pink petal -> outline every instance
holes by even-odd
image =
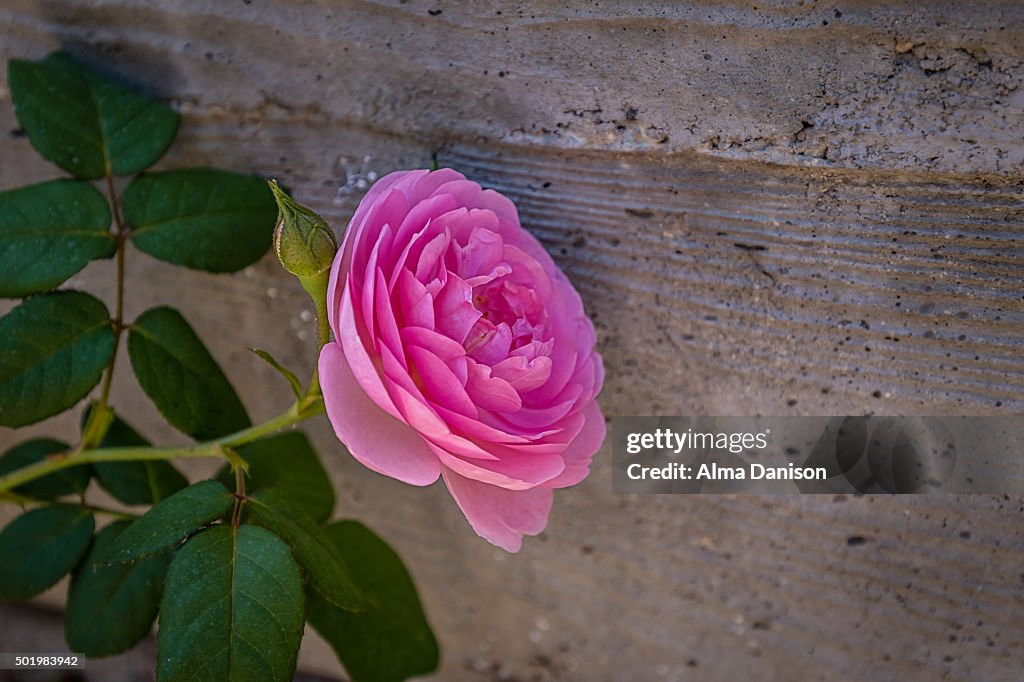
[[[506,245],[504,249],[504,257],[512,269],[511,280],[523,286],[536,291],[537,295],[541,300],[548,301],[552,294],[552,284],[548,273],[535,258],[514,245]]]
[[[445,483],[462,512],[478,535],[509,552],[519,552],[524,535],[537,535],[545,529],[553,500],[553,493],[550,489],[538,488],[522,491],[510,491],[466,478],[447,469],[442,472]]]
[[[596,402],[591,402],[583,411],[585,422],[583,427],[575,438],[562,453],[566,464],[565,470],[559,475],[543,484],[546,488],[562,488],[574,485],[582,481],[589,473],[589,468],[593,457],[600,448],[606,438],[606,425],[600,408]]]
[[[361,226],[371,209],[380,199],[383,195],[397,183],[405,178],[427,172],[420,170],[400,171],[391,173],[381,178],[374,183],[361,200],[350,222],[345,236],[346,245],[354,235],[353,226]]]
[[[422,327],[406,327],[401,330],[401,337],[403,342],[408,345],[414,345],[422,347],[447,362],[465,356],[465,351],[462,345],[450,338],[431,329]]]
[[[477,413],[476,408],[459,379],[442,359],[429,351],[418,346],[410,345],[406,349],[422,380],[423,387],[426,394],[437,406],[446,408],[470,417],[475,417]]]
[[[520,394],[537,388],[545,383],[551,375],[552,367],[551,358],[544,356],[537,357],[531,360],[521,356],[511,356],[492,366],[492,374],[509,382]]]
[[[441,439],[451,434],[450,428],[438,415],[428,403],[418,388],[405,386],[396,382],[388,382],[387,387],[390,395],[407,423],[419,433],[425,440],[430,441]]]
[[[434,279],[442,266],[443,257],[449,246],[451,239],[451,233],[446,229],[425,244],[418,258],[415,275],[418,280],[425,283]]]
[[[573,384],[566,388],[566,391],[557,398],[557,402],[546,404],[542,407],[532,407],[525,405],[520,409],[514,412],[508,412],[497,415],[505,420],[516,429],[534,429],[547,428],[564,417],[572,411],[582,390],[579,385]]]
[[[423,328],[432,330],[435,324],[433,298],[424,284],[416,280],[410,271],[403,269],[398,279],[398,284],[393,293],[397,293],[398,304],[404,324],[401,330],[404,337],[405,330]]]
[[[395,183],[394,187],[404,193],[411,205],[421,202],[438,193],[437,188],[454,181],[464,180],[464,176],[459,172],[449,168],[444,168],[433,171],[419,170],[406,172],[404,177]]]
[[[490,210],[504,222],[514,224],[517,228],[520,222],[515,204],[505,196],[493,190],[483,190],[479,184],[468,180],[464,178],[454,179],[441,185],[434,191],[434,195],[449,194],[454,196],[458,205]]]
[[[389,288],[393,288],[400,273],[407,270],[413,270],[414,261],[418,258],[422,245],[444,230],[442,225],[429,221],[419,231],[414,233],[404,242],[398,241],[396,236],[396,244],[406,244],[390,266]],[[392,252],[398,252],[397,247]]]
[[[369,260],[365,266],[363,280],[354,283],[361,288],[361,303],[363,318],[369,337],[373,338],[376,333],[373,313],[374,307],[375,294],[381,274],[378,268],[378,258],[382,245],[386,242],[390,243],[391,231],[386,224],[382,229],[377,240],[370,253]]]
[[[476,405],[484,409],[505,413],[518,411],[523,405],[518,393],[506,380],[491,376],[491,367],[470,361],[469,366],[469,372],[466,390]]]
[[[351,262],[354,245],[362,230],[362,226],[368,213],[381,196],[392,186],[404,177],[418,171],[398,171],[390,174],[374,183],[361,201],[348,225],[337,257],[332,267],[328,295],[328,302],[336,302],[336,296],[340,287],[337,282],[343,282],[350,269]],[[329,305],[329,314],[338,310],[337,305]],[[331,317],[331,325],[334,326],[334,319]]]
[[[455,431],[464,435],[468,438],[487,443],[498,443],[509,444],[530,442],[529,438],[503,431],[495,427],[484,423],[475,417],[471,418],[439,407],[439,413],[451,427]]]
[[[435,297],[435,317],[438,330],[462,344],[470,330],[481,315],[480,311],[475,308],[471,302],[472,292],[465,282],[454,275],[450,275],[447,282],[441,289]]]
[[[463,355],[446,360],[447,363],[452,371],[459,379],[460,383],[464,386],[468,381],[468,366],[469,360],[463,353]]]
[[[566,335],[556,335],[551,350],[552,372],[545,384],[530,392],[527,403],[533,405],[549,405],[556,400],[558,395],[564,392],[577,366],[578,357],[574,344],[574,340]]]
[[[561,452],[561,445],[548,453],[541,452],[525,455],[513,449],[518,446],[489,443],[482,447],[452,433],[448,438],[429,439],[428,445],[444,466],[463,476],[492,485],[512,490],[525,490],[554,479],[565,470],[565,464]],[[478,451],[481,456],[473,456],[473,450]]]
[[[401,386],[412,395],[423,402],[427,401],[412,379],[408,367],[397,359],[386,345],[381,345],[380,364],[382,371],[382,379],[385,386],[397,406],[398,402],[394,397],[393,385],[396,384]],[[403,412],[398,418],[410,423],[407,417]]]
[[[362,390],[382,409],[395,418],[402,417],[384,386],[375,364],[366,350],[361,336],[350,296],[346,293],[341,296],[341,312],[336,331],[336,338],[341,347],[350,367],[351,371]]]
[[[329,325],[334,334],[335,338],[339,338],[338,328],[341,305],[341,296],[348,279],[348,272],[346,260],[340,253],[333,262],[329,279],[326,302]]]
[[[468,458],[472,460],[483,460],[498,463],[499,457],[483,449],[476,442],[450,431],[428,442],[428,446],[442,462],[451,460],[459,464],[464,464],[461,458]],[[482,479],[504,487],[519,489],[533,487],[534,483],[524,482],[501,475],[496,475],[493,481],[486,477]],[[455,414],[438,406],[436,410],[438,414]],[[470,467],[462,473],[472,476],[478,471]],[[557,473],[544,479],[549,481]],[[561,466],[559,472],[565,467]]]
[[[375,303],[373,310],[375,314],[378,325],[377,329],[378,337],[392,352],[405,367],[405,360],[399,330],[385,284],[383,274],[378,270],[376,274]]]
[[[429,447],[443,451],[446,457],[454,456],[478,459],[497,460],[497,456],[491,454],[475,443],[453,432],[449,424],[441,415],[442,408],[429,401],[425,395],[386,347],[382,345],[381,362],[384,372],[384,385],[400,420],[414,428],[427,442]],[[557,470],[544,469],[540,478],[530,479],[534,483],[548,480],[561,472],[564,466],[559,459]],[[500,477],[503,482],[511,479]]]
[[[460,214],[453,212],[447,216],[446,223],[450,228],[455,239],[463,248],[468,245],[472,237],[473,232],[480,230],[496,236],[500,239],[500,235],[497,231],[500,226],[499,218],[490,210],[469,207],[467,211]]]
[[[355,458],[369,469],[412,485],[423,486],[433,483],[440,473],[441,468],[439,462],[416,431],[382,411],[360,388],[338,343],[329,343],[322,349],[319,360],[319,373],[327,414],[338,438],[344,443]]]
[[[502,260],[504,249],[502,237],[491,229],[483,229],[479,227],[474,227],[467,242],[460,250],[460,270],[459,274],[465,278],[476,276],[493,270]],[[469,217],[478,217],[482,212],[492,216],[489,212],[471,211]],[[495,226],[498,221],[494,218]]]
[[[480,318],[471,330],[465,343],[467,354],[475,360],[486,365],[495,365],[508,357],[513,337],[512,332],[504,322],[494,325],[487,320]]]
[[[511,272],[511,267],[506,263],[500,263],[491,270],[483,274],[466,278],[466,283],[473,288],[487,284],[494,280],[507,275]]]
[[[389,232],[389,241],[393,233],[390,226],[400,224],[409,209],[404,197],[400,192],[392,190],[384,196],[383,200],[372,206],[363,223],[355,226],[350,225],[350,229],[356,231],[352,237],[350,270],[358,281],[362,281],[365,277],[367,265],[370,260],[370,254],[381,242],[382,232],[387,228]],[[384,249],[389,244],[381,244],[381,255],[391,252]]]
[[[447,195],[428,198],[412,206],[407,215],[395,232],[395,244],[405,244],[402,254],[393,251],[392,255],[396,257],[395,261],[388,264],[392,269],[406,261],[410,247],[416,240],[416,236],[422,233],[435,217],[448,213],[456,208],[454,199]]]

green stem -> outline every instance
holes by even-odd
[[[319,384],[318,361],[320,352],[329,341],[330,337],[330,332],[327,315],[326,308],[322,301],[315,301],[317,330],[318,334],[317,353],[309,386],[306,392],[307,397],[323,395]]]
[[[326,294],[330,275],[329,269],[310,277],[299,277],[300,283],[307,292],[314,305],[317,331],[317,352],[310,384],[306,392],[306,397],[318,397],[322,395],[318,377],[318,360],[321,350],[330,340],[330,329],[327,308]]]
[[[316,317],[317,331],[318,351],[322,349],[330,340],[330,330],[328,317],[326,303],[323,299],[314,300]]]
[[[76,451],[63,456],[55,455],[0,477],[0,494],[23,484],[59,470],[86,463],[121,461],[145,461],[205,457],[227,457],[225,449],[245,444],[322,413],[324,404],[319,396],[308,396],[297,402],[284,412],[262,423],[218,439],[181,447],[157,447],[145,446],[106,448]]]
[[[106,174],[106,186],[116,234],[116,291],[115,312],[112,320],[115,334],[113,350],[104,377],[99,400],[93,405],[88,422],[83,428],[83,434],[80,448],[84,450],[94,448],[102,441],[113,418],[113,414],[109,407],[109,399],[114,371],[124,325],[125,242],[127,238],[127,231],[121,216],[113,181],[112,173]]]
[[[240,524],[241,512],[246,493],[245,478],[247,463],[231,448],[224,447],[224,452],[226,457],[230,463],[235,476],[235,496],[234,505],[231,522],[233,528],[237,529]]]
[[[117,243],[116,260],[116,291],[115,312],[113,320],[115,329],[115,338],[114,351],[111,357],[101,394],[100,405],[107,408],[118,347],[124,326],[125,243],[127,232],[121,216],[113,183],[113,176],[109,172],[106,177],[108,194],[115,226]]]
[[[116,518],[130,520],[138,518],[138,515],[127,512],[90,504],[83,503],[71,503],[56,501],[38,499],[8,491],[0,492],[0,501],[10,502],[22,505],[33,505],[50,506],[62,504],[70,504],[97,513],[105,514]]]

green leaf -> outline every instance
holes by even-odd
[[[125,190],[123,201],[124,215],[130,226],[132,241],[138,249],[160,260],[210,272],[235,272],[259,260],[270,248],[277,212],[273,198],[264,181],[257,177],[212,169],[196,168],[141,175],[133,180]]]
[[[110,656],[129,649],[148,634],[156,617],[163,590],[164,579],[171,560],[171,553],[159,554],[136,562],[107,565],[98,564],[93,560],[104,553],[122,532],[131,524],[127,520],[109,524],[98,534],[86,559],[75,571],[69,590],[65,618],[65,639],[72,650],[90,657]]]
[[[285,682],[292,680],[304,622],[304,604],[300,572],[285,544],[266,529],[244,525],[237,529],[221,524],[206,530],[192,538],[177,552],[168,574],[160,618],[157,677],[162,682],[224,682]]]
[[[328,519],[333,512],[335,504],[335,496],[330,480],[309,440],[302,432],[295,431],[264,438],[236,448],[236,452],[248,463],[247,479],[251,490],[273,487],[290,502],[318,522]],[[230,466],[224,465],[215,477],[226,486],[231,486],[235,480]]]
[[[354,682],[396,682],[435,671],[439,662],[438,644],[427,621],[410,575],[399,557],[384,541],[363,525],[354,521],[344,521],[330,525],[325,531],[338,551],[345,556],[357,585],[366,598],[377,607],[356,614],[334,607],[317,594],[311,594],[308,609],[309,622],[330,644]]]
[[[85,396],[98,382],[113,353],[114,331],[106,305],[90,295],[72,291],[59,291],[28,298],[0,320],[0,425],[14,427],[34,423],[68,409]]]
[[[191,327],[177,310],[167,307],[158,307],[146,311],[132,325],[128,340],[128,350],[132,366],[140,385],[169,423],[185,433],[199,440],[216,438],[250,426],[251,422],[239,398],[225,375]]]
[[[128,505],[154,504],[188,486],[188,481],[172,464],[163,460],[96,462],[92,467],[101,486],[117,499]],[[117,447],[146,446],[151,444],[120,417],[115,416],[98,447],[104,448]],[[91,407],[83,416],[83,425],[87,422]]]
[[[310,517],[272,488],[254,494],[247,507],[252,522],[267,528],[287,542],[292,549],[296,559],[304,569],[313,588],[327,601],[335,606],[350,610],[360,610],[367,607],[353,583],[344,559],[334,547],[322,528]]]
[[[161,157],[174,138],[178,124],[178,114],[165,104],[108,79],[85,67],[65,52],[57,52],[38,62],[11,60],[8,67],[8,80],[16,115],[34,148],[44,157],[79,178],[98,179],[110,172],[119,175],[131,175],[145,169]]]
[[[232,509],[235,498],[224,486],[215,481],[206,480],[192,485],[170,496],[153,507],[121,533],[102,554],[97,555],[95,560],[102,563],[110,563],[136,560],[151,555],[159,553],[179,543],[200,528],[222,516]]]
[[[76,565],[88,549],[94,528],[94,521],[90,511],[68,505],[56,505],[32,510],[18,517],[0,533],[0,600],[23,600],[33,597],[55,584]]]
[[[38,499],[48,500],[67,495],[83,493],[88,486],[90,478],[90,466],[86,464],[63,469],[16,487],[14,492]],[[23,442],[11,448],[0,457],[0,476],[40,461],[50,455],[70,451],[70,446],[62,442],[45,438],[38,438]]]
[[[5,273],[0,280],[0,297],[21,297],[54,288],[83,268],[89,261],[107,256],[116,248],[116,242],[109,230],[111,215],[107,202],[93,186],[85,182],[69,180],[53,180],[0,193],[0,272]]]
[[[262,359],[286,379],[292,389],[293,393],[298,400],[302,397],[302,386],[297,376],[282,365],[267,351],[255,348],[249,350]]]

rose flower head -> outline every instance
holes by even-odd
[[[327,412],[337,435],[356,459],[374,471],[414,485],[429,485],[440,476],[477,534],[512,553],[520,549],[523,535],[535,535],[544,530],[555,490],[582,482],[605,436],[605,423],[596,399],[603,382],[603,364],[595,348],[595,332],[576,290],[535,238],[521,227],[515,205],[501,193],[484,189],[452,169],[393,172],[375,183],[358,206],[332,267],[327,297],[328,316],[335,340],[322,348],[318,369]]]

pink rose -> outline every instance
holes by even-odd
[[[327,306],[335,341],[324,346],[318,363],[327,414],[340,440],[368,468],[413,485],[428,486],[440,475],[477,534],[512,553],[520,549],[523,535],[535,535],[545,528],[555,489],[577,484],[588,475],[590,462],[605,438],[605,422],[595,399],[603,383],[603,365],[595,347],[595,332],[577,292],[536,239],[521,227],[514,203],[494,190],[485,190],[452,169],[395,172],[377,181],[359,204],[331,270]]]

